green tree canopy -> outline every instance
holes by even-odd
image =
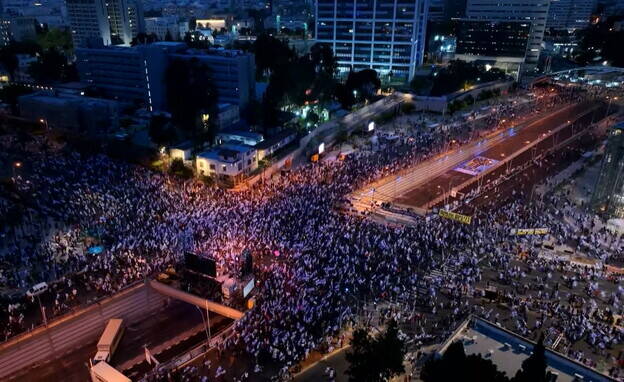
[[[544,338],[542,334],[533,349],[533,353],[528,358],[523,361],[521,369],[516,374],[512,381],[513,382],[546,382],[547,378],[546,370],[547,366],[545,352],[545,348],[543,344]]]
[[[374,338],[364,329],[357,329],[354,333],[351,343],[351,348],[346,357],[349,363],[349,367],[347,371],[350,381],[367,382],[378,382],[385,381],[404,372],[404,367],[403,362],[406,352],[406,347],[405,343],[399,336],[399,330],[396,321],[391,320],[384,331]]]
[[[37,61],[32,63],[29,68],[29,73],[37,83],[49,84],[57,82],[61,82],[74,81],[78,80],[78,74],[75,65],[69,63],[66,56],[54,47],[46,50],[39,56]]]
[[[420,377],[425,382],[444,382],[451,381],[474,382],[510,382],[504,372],[500,372],[491,360],[487,360],[479,355],[466,355],[462,343],[458,341],[451,344],[444,353],[441,358],[432,358],[428,360],[422,368]]]
[[[195,140],[202,140],[206,138],[210,140],[214,138],[214,125],[209,118],[208,122],[208,130],[204,129],[204,122],[201,115],[208,114],[213,121],[216,114],[217,97],[216,90],[210,77],[211,75],[209,67],[196,58],[188,60],[177,59],[171,62],[165,75],[167,104],[172,116],[172,121],[176,127],[186,132]]]

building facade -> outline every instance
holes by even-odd
[[[316,41],[329,46],[333,49],[341,74],[347,74],[349,70],[376,69],[383,81],[407,81],[413,78],[416,66],[422,65],[425,41],[427,17],[429,9],[428,0],[318,0],[316,8]]]
[[[226,143],[218,146],[208,151],[198,154],[196,158],[196,170],[199,175],[213,177],[218,181],[226,184],[232,186],[239,184],[247,178],[249,174],[258,168],[257,152],[255,148],[247,145]]]
[[[39,92],[19,97],[18,101],[21,117],[36,122],[44,121],[48,128],[66,130],[93,135],[103,135],[108,134],[116,130],[119,124],[119,107],[116,101],[79,96],[60,96],[51,92]]]
[[[108,20],[106,4],[103,0],[66,0],[66,6],[73,42],[75,47],[86,47],[92,44],[96,44],[111,45],[111,40],[110,25]]]
[[[591,204],[593,209],[597,212],[613,218],[624,218],[624,122],[614,126],[610,129],[608,139],[600,172],[594,191]]]
[[[159,40],[164,41],[167,39],[168,35],[174,41],[178,41],[183,39],[185,34],[189,31],[189,25],[188,21],[180,21],[177,16],[163,16],[161,17],[151,17],[145,19],[145,32],[148,34],[155,34]]]
[[[552,28],[558,30],[565,30],[572,31],[586,28],[589,24],[591,16],[596,7],[596,0],[551,0],[547,23],[547,28]]]
[[[516,21],[501,21],[497,22],[466,19],[461,19],[457,25],[457,42],[455,58],[466,61],[479,61],[501,69],[512,75],[517,74],[525,60],[531,28],[531,23]]]
[[[167,111],[165,74],[171,60],[187,60],[196,59],[208,66],[217,92],[218,102],[236,105],[240,108],[244,108],[254,96],[255,82],[255,62],[252,54],[227,50],[212,50],[208,51],[189,49],[184,43],[168,42],[160,42],[132,47],[122,47],[116,46],[96,48],[82,48],[76,50],[77,65],[81,81],[93,86],[106,97],[128,102],[137,102],[146,106],[153,111]]]
[[[141,0],[66,0],[66,7],[75,47],[85,47],[101,45],[129,45],[134,37],[145,30],[143,15],[143,9]]]
[[[467,19],[495,22],[504,22],[517,21],[531,24],[531,29],[527,44],[527,49],[522,69],[528,71],[535,69],[538,62],[547,21],[549,9],[550,0],[508,0],[504,1],[496,0],[467,0],[466,15]]]

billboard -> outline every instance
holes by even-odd
[[[192,271],[204,274],[211,277],[216,277],[216,263],[214,259],[199,256],[196,254],[190,252],[186,252],[184,256],[185,258],[185,264],[187,268]]]

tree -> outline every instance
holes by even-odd
[[[130,44],[132,46],[150,44],[158,41],[158,37],[157,35],[153,33],[147,34],[143,32],[137,34],[137,36],[133,38]]]
[[[406,346],[403,340],[399,338],[399,330],[396,321],[391,320],[384,331],[376,337],[372,337],[366,329],[357,329],[354,333],[351,343],[351,349],[346,355],[349,365],[347,372],[350,381],[362,381],[364,382],[383,381],[387,380],[404,372],[403,362],[406,352]]]
[[[399,336],[399,330],[397,322],[394,320],[390,320],[385,330],[380,337],[376,338],[375,349],[379,364],[379,373],[383,380],[388,380],[393,377],[399,375],[405,371],[403,363],[407,349],[404,341]]]
[[[578,36],[580,40],[579,46],[573,59],[580,65],[586,65],[594,63],[597,61],[606,61],[613,66],[624,67],[624,50],[620,47],[624,38],[624,31],[617,31],[613,30],[614,20],[610,19],[609,20],[590,26],[586,29],[579,31]]]
[[[48,84],[58,82],[77,81],[78,77],[77,71],[74,65],[69,63],[66,56],[60,52],[55,48],[45,50],[39,57],[37,61],[32,63],[29,68],[29,73],[38,83]]]
[[[11,84],[0,88],[0,99],[1,101],[10,105],[12,114],[17,114],[18,109],[17,107],[18,99],[20,96],[32,93],[32,89],[24,86]]]
[[[210,76],[210,71],[207,65],[196,58],[188,60],[177,59],[172,61],[165,74],[167,104],[172,116],[172,123],[181,130],[188,133],[197,144],[204,138],[208,138],[211,142],[214,137],[214,125],[213,121],[216,114],[217,94]],[[207,121],[208,127],[202,119],[203,115],[214,116]]]
[[[346,358],[349,363],[349,367],[346,373],[349,375],[349,381],[356,381],[369,382],[380,381],[379,377],[375,375],[374,365],[373,340],[366,329],[359,328],[354,331],[351,343],[351,349],[346,353]]]
[[[487,360],[479,355],[466,355],[462,343],[458,341],[451,344],[444,353],[441,358],[432,357],[425,363],[421,371],[420,378],[425,382],[442,382],[451,381],[474,382],[510,382],[504,372],[500,372],[491,360]]]
[[[547,366],[545,352],[545,348],[543,344],[544,336],[542,334],[533,349],[533,353],[522,363],[522,368],[518,371],[516,375],[512,380],[512,382],[546,382],[546,368]]]
[[[67,54],[71,53],[73,50],[73,43],[69,29],[52,28],[45,31],[37,36],[37,42],[42,50],[57,49]]]
[[[284,67],[296,57],[295,52],[289,48],[288,44],[267,34],[261,34],[254,43],[252,49],[255,55],[256,73],[257,78],[263,78],[270,75],[278,68]]]
[[[160,146],[166,145],[171,143],[176,137],[176,132],[169,122],[169,119],[161,115],[156,115],[151,118],[149,126],[149,135],[152,141],[156,144]]]

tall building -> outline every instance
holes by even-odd
[[[518,21],[501,21],[497,22],[465,19],[461,19],[457,24],[457,44],[454,58],[466,61],[477,61],[500,69],[511,75],[517,76],[520,69],[525,60],[531,27],[531,23]]]
[[[527,46],[527,51],[525,56],[523,70],[529,70],[534,69],[538,62],[549,10],[549,6],[550,0],[468,0],[466,8],[466,17],[469,19],[496,22],[503,22],[518,21],[532,24]]]
[[[447,0],[429,0],[428,21],[438,22],[445,21],[445,7]]]
[[[598,212],[614,218],[624,218],[624,122],[614,126],[610,130],[604,156],[601,167],[600,173],[592,197],[591,206]]]
[[[566,30],[573,31],[579,29],[583,29],[587,27],[590,21],[591,16],[596,7],[596,0],[551,0],[546,27],[558,30]]]
[[[142,4],[140,0],[66,0],[67,11],[75,47],[86,47],[93,44],[113,45],[129,45],[134,37],[145,30]]]
[[[186,44],[173,42],[160,42],[147,45],[141,45],[134,47],[113,46],[96,48],[76,48],[77,66],[81,81],[94,86],[106,97],[128,102],[137,102],[147,106],[151,110],[167,110],[166,99],[166,85],[165,76],[169,63],[173,60],[188,60],[195,59],[208,66],[217,94],[218,102],[236,105],[242,110],[253,99],[255,91],[255,64],[253,55],[239,51],[225,50],[201,50],[189,49]]]
[[[92,43],[107,45],[111,44],[111,32],[107,14],[107,9],[104,0],[66,0],[66,7],[72,35],[73,42],[75,47],[85,47]]]
[[[376,69],[383,81],[407,81],[412,79],[417,66],[422,65],[426,30],[426,24],[429,7],[428,0],[350,0],[318,0],[316,8],[316,39],[318,43],[327,44],[333,49],[341,73],[346,74],[349,70]]]

